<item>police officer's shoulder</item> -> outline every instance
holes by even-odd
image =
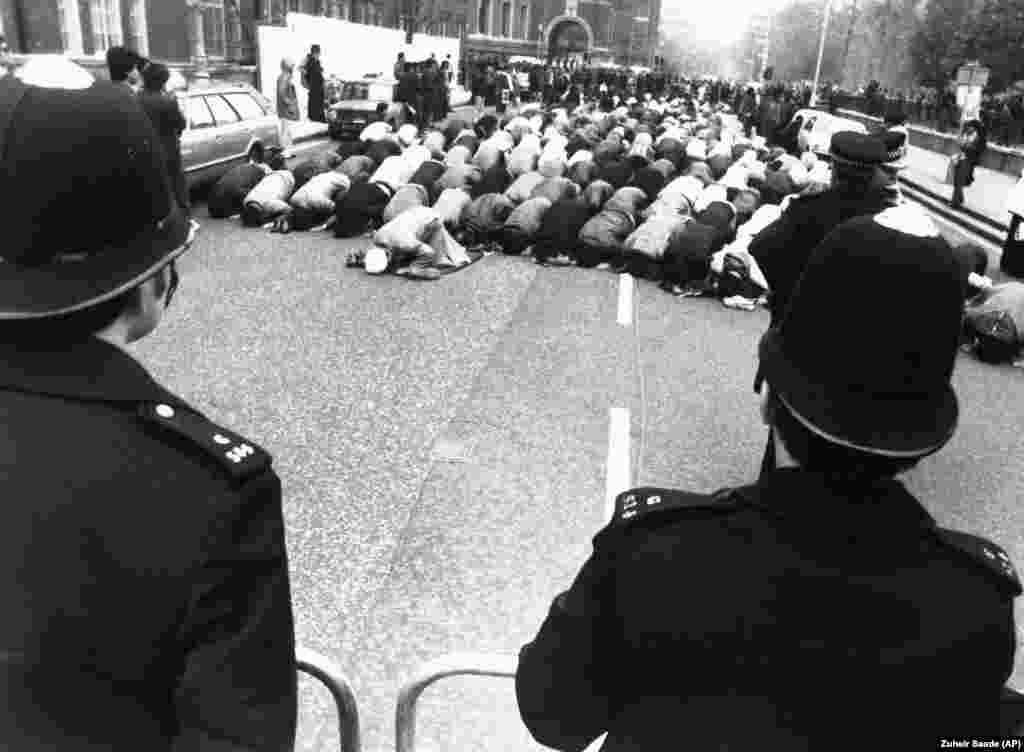
[[[791,216],[802,213],[811,214],[825,206],[833,205],[838,203],[839,199],[838,195],[832,190],[826,190],[818,193],[806,194],[800,194],[793,197],[785,213]]]
[[[179,401],[168,400],[164,402],[147,402],[139,405],[137,413],[146,430],[163,438],[176,440],[198,455],[211,462],[232,482],[240,483],[269,469],[272,461],[270,454],[256,444],[235,433],[212,422],[199,412]]]
[[[616,499],[614,512],[611,519],[602,534],[639,527],[647,523],[665,522],[680,514],[691,512],[701,516],[714,516],[732,513],[747,505],[747,498],[736,489],[723,489],[714,493],[698,493],[655,487],[639,487],[619,494]]]
[[[996,580],[1000,586],[1014,598],[1022,594],[1021,582],[1012,561],[1004,549],[983,537],[959,531],[943,528],[936,528],[939,539],[948,546],[962,554],[976,565],[980,567]]]

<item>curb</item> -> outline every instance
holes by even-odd
[[[998,247],[1002,247],[1008,229],[990,218],[976,212],[953,209],[948,200],[913,182],[904,178],[900,178],[905,196],[946,221],[955,225],[967,233],[977,236]]]
[[[980,223],[996,231],[1007,233],[1009,229],[1008,225],[997,220],[987,215],[965,206],[955,209],[949,206],[947,199],[907,177],[900,176],[900,181],[919,193],[923,194],[933,200],[946,204],[950,212],[958,213],[965,217]]]

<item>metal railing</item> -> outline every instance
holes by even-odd
[[[422,693],[431,685],[444,678],[463,675],[514,678],[517,666],[517,658],[512,656],[476,653],[457,653],[443,656],[420,666],[409,680],[404,684],[399,693],[396,709],[396,752],[413,752],[415,747],[416,715],[416,703]]]
[[[459,676],[478,676],[515,679],[518,658],[510,655],[478,653],[452,653],[432,660],[419,666],[400,689],[396,706],[396,752],[415,752],[416,730],[416,704],[426,689],[442,679]],[[359,719],[355,696],[347,679],[330,660],[310,650],[300,647],[296,651],[298,669],[310,675],[325,685],[331,693],[338,709],[341,752],[360,752]],[[1001,732],[1015,736],[1024,734],[1024,696],[1008,685],[1001,700]],[[596,752],[605,741],[603,733],[589,745],[584,752]]]
[[[299,646],[296,650],[296,659],[298,670],[314,678],[327,688],[331,694],[338,713],[340,752],[360,752],[361,746],[359,716],[356,697],[349,681],[333,661],[307,648]]]

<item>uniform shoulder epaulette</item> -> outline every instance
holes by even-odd
[[[942,528],[937,528],[938,535],[946,544],[966,554],[973,560],[998,578],[1000,582],[1010,590],[1014,597],[1022,594],[1022,586],[1017,572],[1008,554],[1001,547],[982,537],[959,531]]]
[[[673,489],[642,487],[623,492],[616,498],[614,512],[608,526],[611,529],[628,527],[644,519],[683,509],[701,509],[721,511],[740,508],[742,501],[732,493],[732,489],[726,489],[712,494],[687,492]]]
[[[827,202],[835,198],[829,191],[824,191],[819,193],[805,194],[801,194],[797,195],[790,201],[789,206],[812,207],[818,203]]]
[[[138,410],[139,417],[148,425],[154,426],[186,440],[211,459],[235,481],[241,481],[258,474],[270,467],[272,460],[270,454],[257,445],[236,434],[213,423],[202,415],[186,407],[161,403],[143,403]]]

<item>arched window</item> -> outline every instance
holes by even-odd
[[[525,4],[520,6],[519,13],[519,24],[518,26],[519,36],[525,39],[529,39],[528,16],[528,8]]]
[[[501,37],[509,37],[511,34],[511,30],[510,26],[511,22],[511,3],[507,1],[502,3],[501,12]]]
[[[482,34],[489,34],[488,15],[488,9],[490,0],[478,0],[480,4],[479,6],[477,22],[478,22],[478,32]]]
[[[92,0],[88,3],[89,17],[92,33],[92,50],[85,50],[94,54],[101,54],[111,47],[123,44],[122,38],[120,4],[117,0]]]

